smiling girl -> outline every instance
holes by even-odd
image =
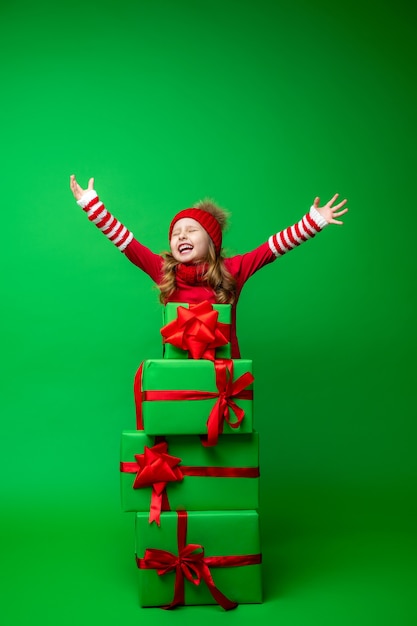
[[[197,303],[207,300],[211,303],[230,303],[232,308],[231,343],[232,358],[241,358],[236,332],[236,308],[241,291],[246,281],[258,270],[314,236],[329,224],[343,225],[338,218],[347,212],[346,199],[335,204],[339,194],[334,195],[324,206],[320,207],[320,199],[316,197],[310,211],[297,223],[272,236],[265,242],[250,252],[232,257],[223,257],[222,252],[222,233],[227,221],[227,213],[210,201],[203,201],[190,208],[182,210],[171,220],[168,236],[171,250],[159,256],[138,241],[133,234],[106,209],[94,189],[94,179],[90,178],[87,189],[82,189],[73,174],[70,178],[70,188],[75,198],[88,217],[129,260],[149,275],[159,288],[162,305],[168,302]]]

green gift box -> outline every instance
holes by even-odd
[[[252,361],[240,359],[236,360],[173,360],[160,359],[144,361],[137,372],[135,380],[135,394],[138,430],[143,430],[150,435],[168,435],[195,434],[208,436],[208,445],[215,445],[218,434],[251,433],[253,426],[253,390]]]
[[[247,510],[243,511],[183,511],[163,513],[161,527],[148,523],[147,513],[137,513],[135,530],[136,546],[136,560],[139,570],[139,599],[141,607],[186,605],[217,604],[228,610],[240,603],[262,603],[261,560],[258,515],[256,511]]]
[[[196,305],[185,303],[170,303],[166,304],[163,311],[163,327],[161,331],[164,337],[163,358],[169,359],[206,358],[214,359],[231,358],[230,334],[231,304],[211,304],[205,301]],[[206,351],[211,342],[215,347]],[[180,308],[188,310],[189,314]]]
[[[221,435],[215,447],[202,447],[199,437],[194,435],[173,436],[161,442],[156,438],[136,430],[127,430],[122,432],[121,445],[121,497],[123,511],[150,511],[159,505],[159,510],[212,510],[257,509],[259,505],[259,441],[257,432],[243,435],[237,438]],[[159,517],[151,514],[150,521],[158,521]]]

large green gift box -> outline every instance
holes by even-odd
[[[151,435],[176,435],[187,434],[208,435],[209,445],[215,445],[217,434],[250,433],[253,428],[253,381],[251,360],[177,360],[156,359],[144,361],[137,372],[135,380],[135,395],[137,414],[137,428]]]
[[[231,304],[211,304],[204,302],[194,305],[187,303],[170,303],[166,304],[163,311],[163,328],[161,332],[164,338],[163,358],[170,359],[205,358],[231,358],[230,330],[231,316]],[[217,346],[209,351],[207,355],[206,348],[211,345]]]
[[[136,513],[136,559],[139,570],[139,600],[142,607],[163,606],[213,604],[217,603],[225,609],[230,609],[241,603],[262,603],[261,560],[258,515],[255,510],[239,511],[182,511],[161,513],[161,527],[148,523],[147,513]]]
[[[121,492],[122,510],[127,511],[151,511],[151,503],[163,510],[194,510],[257,509],[259,505],[259,441],[257,432],[236,437],[220,436],[215,447],[202,447],[199,437],[194,435],[173,436],[162,441],[141,431],[125,429],[122,433],[121,444]],[[150,519],[158,521],[158,517]]]

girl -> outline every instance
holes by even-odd
[[[228,258],[222,257],[222,231],[226,224],[227,213],[210,201],[203,201],[178,213],[171,222],[168,235],[171,251],[161,255],[155,254],[137,240],[132,233],[107,211],[94,189],[94,178],[90,179],[86,190],[82,189],[73,175],[70,176],[70,187],[77,202],[87,214],[88,218],[104,233],[129,260],[149,275],[159,288],[162,305],[168,302],[198,303],[205,300],[211,303],[230,303],[232,308],[231,331],[231,356],[235,359],[241,357],[236,332],[236,307],[243,285],[256,271],[312,237],[329,224],[343,224],[338,218],[347,212],[346,199],[333,206],[339,194],[334,195],[323,207],[319,206],[320,199],[316,197],[310,211],[296,224],[270,237],[268,241],[248,253]]]

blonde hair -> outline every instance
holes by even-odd
[[[226,268],[222,254],[217,254],[212,240],[209,238],[209,246],[207,256],[203,262],[207,264],[207,269],[201,278],[207,285],[213,289],[216,295],[216,302],[222,304],[233,304],[236,296],[236,281]],[[176,266],[180,264],[169,251],[163,253],[164,260],[162,268],[162,273],[163,277],[161,282],[158,286],[160,291],[160,300],[163,305],[176,290]],[[226,228],[229,213],[217,205],[213,200],[206,198],[195,203],[192,208],[197,208],[205,211],[214,216],[219,223],[222,230]]]

